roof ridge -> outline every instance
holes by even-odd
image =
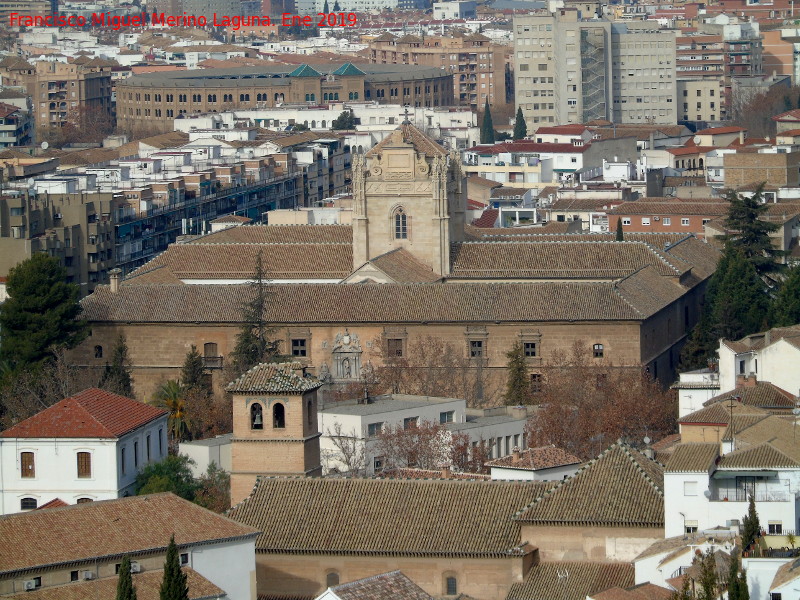
[[[378,574],[364,578],[342,584],[329,588],[334,590],[343,589],[359,584],[370,581],[374,581],[379,578],[390,576],[390,575],[401,574],[401,570],[397,569],[392,571]]]

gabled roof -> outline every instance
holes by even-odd
[[[769,589],[772,592],[788,583],[797,579],[800,577],[800,558],[799,558],[781,565],[774,577]]]
[[[420,261],[403,248],[398,248],[370,260],[369,262],[396,283],[430,283],[442,279],[432,269]]]
[[[719,402],[725,403],[732,397],[736,398],[743,404],[747,406],[754,406],[765,409],[783,409],[790,410],[795,407],[795,397],[790,393],[778,387],[771,383],[762,381],[757,381],[755,386],[739,386],[733,390],[714,397],[704,403],[706,407]]]
[[[648,582],[636,585],[626,588],[617,587],[611,588],[597,594],[591,594],[591,600],[670,600],[674,595],[674,591]]]
[[[98,557],[111,557],[150,551],[165,551],[172,533],[178,546],[196,543],[251,538],[258,534],[257,530],[212,512],[169,493],[164,493],[71,505],[67,507],[7,515],[0,519],[0,575],[43,568],[49,566],[92,561]]]
[[[563,466],[576,465],[582,463],[581,459],[561,449],[554,446],[547,446],[536,448],[530,448],[520,452],[517,460],[513,454],[490,461],[484,464],[491,467],[534,470],[548,469]]]
[[[522,583],[513,584],[505,600],[586,600],[586,597],[613,587],[628,587],[634,584],[634,565],[623,563],[600,563],[564,561],[541,563],[531,568]]]
[[[665,467],[665,472],[708,472],[713,466],[719,454],[719,443],[680,443],[673,451]]]
[[[256,543],[256,550],[261,553],[390,556],[418,556],[509,557],[521,555],[519,526],[512,518],[515,512],[531,502],[553,484],[543,482],[505,482],[497,481],[298,478],[262,478],[258,481],[250,497],[231,509],[229,517],[263,531]]]
[[[117,438],[160,417],[168,415],[166,411],[141,402],[96,388],[89,388],[50,407],[0,433],[0,437],[9,438],[99,438],[110,439]]]
[[[418,152],[430,157],[447,155],[447,151],[440,145],[411,124],[402,124],[389,135],[365,154],[365,156],[377,156],[381,154],[385,148],[407,147],[411,146]]]
[[[792,109],[794,110],[787,111],[771,117],[772,120],[778,122],[800,122],[800,109]],[[2,66],[1,62],[0,66]]]
[[[795,468],[800,466],[800,462],[788,456],[770,444],[768,443],[763,443],[751,448],[741,449],[730,453],[722,457],[719,467],[726,469],[757,469],[780,468]]]
[[[211,220],[210,223],[215,224],[222,224],[229,223],[240,224],[251,223],[252,219],[248,217],[241,215],[234,215],[227,215]]]
[[[68,506],[68,504],[59,498],[55,498],[40,506],[35,510],[41,510],[54,508],[58,508]]]
[[[737,126],[727,126],[723,127],[715,127],[703,129],[696,132],[696,135],[714,135],[727,134],[738,133],[743,131],[747,131],[745,128]]]
[[[228,244],[232,243],[291,244],[352,243],[352,227],[344,225],[249,225],[229,228],[203,236],[191,242],[193,244]]]
[[[302,64],[288,74],[289,77],[321,77],[321,73],[316,70],[307,64]]]
[[[400,571],[396,570],[391,572],[373,576],[336,586],[329,589],[341,600],[432,600],[431,596]]]
[[[262,363],[252,368],[225,387],[228,392],[243,393],[301,393],[314,390],[322,386],[321,382],[315,378],[296,374],[304,367],[299,363]]]
[[[645,527],[663,527],[664,519],[663,467],[637,450],[618,441],[582,468],[573,476],[561,482],[518,513],[516,519],[524,523],[615,526],[622,525]]]
[[[759,416],[764,417],[768,416],[768,412],[755,406],[745,406],[739,402],[735,402],[731,409],[730,402],[723,404],[718,402],[686,415],[679,420],[679,424],[708,424],[727,425],[730,421],[732,411],[735,416]]]
[[[361,76],[366,74],[362,70],[357,67],[349,62],[344,64],[337,69],[333,73],[334,75],[343,76]]]

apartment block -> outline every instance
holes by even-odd
[[[23,146],[31,143],[32,129],[28,112],[16,106],[7,104],[0,102],[0,148],[5,148],[13,146]]]
[[[386,32],[369,43],[369,60],[375,64],[401,64],[437,67],[452,72],[455,104],[470,107],[474,110],[482,109],[487,99],[490,105],[506,103],[506,47],[495,43],[489,38],[479,33],[472,33],[449,36],[434,36],[422,38],[409,34],[398,38]],[[409,103],[403,98],[402,103]]]
[[[724,98],[724,87],[722,79],[677,79],[677,94],[678,120],[700,122],[714,122],[722,119],[721,115],[726,112],[723,104]]]

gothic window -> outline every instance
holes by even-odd
[[[408,219],[404,209],[401,207],[394,212],[394,239],[408,239]]]
[[[254,403],[251,407],[250,414],[251,412],[251,429],[258,430],[263,429],[263,410],[260,404]]]
[[[280,403],[276,403],[273,407],[273,428],[285,428],[285,410],[284,405]]]

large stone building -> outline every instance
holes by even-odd
[[[551,357],[582,340],[591,363],[648,367],[654,376],[671,381],[681,345],[698,318],[706,282],[715,269],[718,251],[690,236],[645,234],[616,243],[611,235],[481,235],[464,225],[463,180],[458,159],[410,125],[403,125],[374,149],[353,158],[353,226],[240,226],[197,239],[191,244],[175,245],[117,285],[99,287],[82,304],[94,336],[74,352],[77,363],[100,369],[105,361],[95,358],[94,346],[110,347],[121,332],[127,336],[137,395],[147,398],[165,378],[176,377],[191,344],[204,349],[210,365],[220,366],[232,349],[241,324],[240,305],[256,291],[250,282],[260,254],[270,296],[267,318],[283,351],[306,364],[310,372],[335,383],[358,382],[362,365],[381,363],[390,344],[394,355],[413,361],[413,349],[429,335],[441,339],[491,381],[483,389],[488,396],[504,380],[507,351],[517,342],[524,342],[531,371],[538,375]]]
[[[117,85],[117,118],[119,127],[128,130],[146,130],[154,133],[172,131],[174,120],[188,114],[225,111],[230,109],[267,108],[285,104],[322,105],[337,101],[358,100],[375,100],[380,103],[402,103],[417,107],[449,106],[453,104],[452,75],[438,68],[406,65],[355,65],[348,63],[320,71],[309,65],[292,66],[268,64],[262,66],[224,69],[159,72],[133,76]]]

